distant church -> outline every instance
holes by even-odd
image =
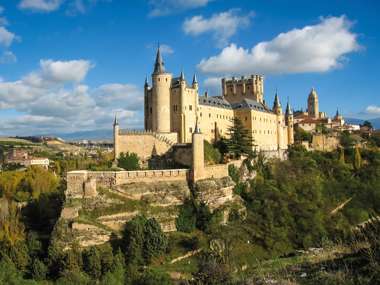
[[[268,107],[264,99],[264,77],[259,75],[252,75],[247,78],[221,79],[222,89],[222,94],[218,96],[199,95],[199,87],[196,76],[194,74],[191,85],[187,84],[183,71],[178,78],[166,71],[159,47],[158,48],[153,72],[151,86],[146,78],[144,89],[144,132],[120,130],[118,122],[115,117],[114,130],[115,152],[116,157],[122,152],[134,152],[143,158],[148,158],[152,153],[161,154],[168,150],[172,145],[190,143],[197,121],[199,130],[209,142],[214,142],[223,137],[228,137],[228,128],[232,125],[232,121],[235,117],[240,119],[252,137],[255,149],[264,153],[268,156],[275,156],[282,157],[288,146],[294,143],[293,130],[293,113],[288,102],[285,113],[283,113],[278,94],[276,93],[273,108]]]
[[[332,118],[327,117],[326,112],[319,112],[319,99],[316,91],[313,87],[309,94],[307,101],[307,112],[299,111],[295,112],[294,117],[294,123],[299,127],[306,131],[312,132],[316,131],[317,127],[320,125],[322,125],[329,129],[334,129],[339,131],[343,130],[345,126],[345,122],[342,116],[337,109],[335,116]]]

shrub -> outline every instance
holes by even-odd
[[[221,162],[222,158],[222,156],[218,149],[213,147],[209,142],[205,140],[204,143],[204,159],[207,165],[208,164],[217,164]]]
[[[181,206],[179,214],[177,218],[176,219],[176,227],[178,231],[186,232],[189,233],[193,231],[196,227],[196,210],[193,203],[191,199],[186,199],[183,205]]]
[[[127,153],[129,152],[125,153],[127,154],[121,153],[119,158],[118,159],[118,166],[124,169],[129,171],[136,170],[140,169],[139,163],[139,159],[136,153]]]

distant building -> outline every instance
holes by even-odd
[[[22,149],[14,148],[8,153],[8,155],[6,161],[7,163],[18,164],[22,165],[26,167],[31,166],[39,166],[43,167],[47,169],[49,167],[50,161],[48,158],[40,158],[29,156],[28,152]]]
[[[312,132],[316,131],[318,126],[323,126],[328,129],[332,130],[343,131],[346,127],[345,122],[342,116],[337,109],[335,116],[332,118],[327,117],[326,112],[319,112],[319,102],[318,95],[315,89],[313,87],[307,99],[307,105],[308,107],[306,112],[298,111],[294,113],[294,122],[295,126],[299,127],[305,131]]]

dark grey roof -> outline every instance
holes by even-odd
[[[154,67],[154,74],[160,74],[165,73],[164,62],[163,62],[160,50],[160,47],[158,47],[157,51],[155,64]]]
[[[240,102],[231,104],[226,100],[221,97],[213,96],[204,97],[206,96],[199,96],[199,105],[205,105],[223,108],[230,109],[250,109],[258,111],[272,113],[272,112],[268,107],[261,103],[251,99],[247,99],[247,98]]]
[[[228,109],[232,109],[231,104],[223,98],[214,96],[206,96],[208,97],[203,96],[199,96],[199,100],[198,101],[200,105],[205,105],[223,108]]]
[[[238,103],[233,103],[232,106],[233,109],[249,109],[247,108],[254,110],[264,112],[272,113],[272,112],[268,107],[261,103],[251,99],[247,99],[247,98],[242,101]]]

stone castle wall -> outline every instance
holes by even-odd
[[[139,131],[128,131],[120,130],[116,137],[118,145],[118,151],[117,158],[120,153],[136,153],[141,160],[144,161],[151,157],[153,153],[154,154],[161,155],[167,153],[170,148],[177,142],[177,133],[172,133],[158,134],[153,132],[145,131],[137,132]]]
[[[66,195],[70,198],[82,198],[85,196],[91,196],[95,193],[97,187],[108,188],[128,183],[146,182],[173,181],[187,181],[189,177],[189,170],[185,169],[171,169],[169,170],[152,170],[130,171],[72,171],[67,173],[67,190]]]
[[[323,151],[331,151],[336,150],[339,145],[339,138],[335,135],[315,134],[314,133],[312,140],[312,147],[314,150]]]

